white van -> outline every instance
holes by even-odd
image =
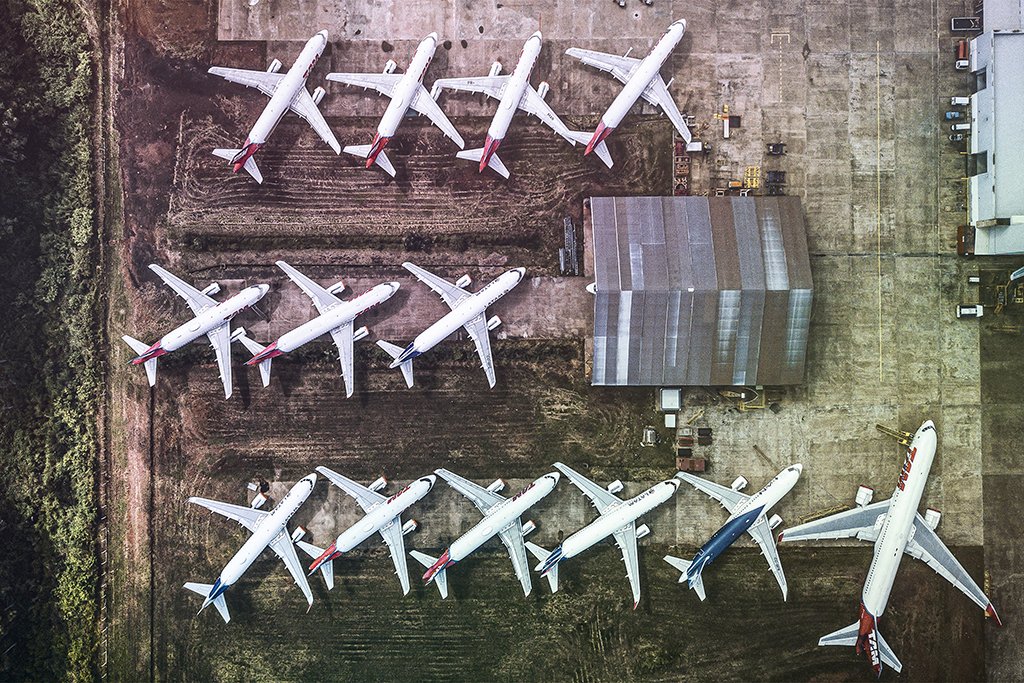
[[[982,304],[958,304],[956,308],[956,317],[960,319],[969,318],[981,318],[984,314],[984,310]]]
[[[971,123],[958,123],[950,125],[950,130],[955,132],[960,131],[970,131],[971,127]]]
[[[967,97],[954,96],[950,98],[950,106],[968,106],[971,98]]]

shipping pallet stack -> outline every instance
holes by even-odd
[[[712,442],[712,429],[708,427],[701,427],[695,428],[688,426],[679,426],[676,432],[676,466],[678,470],[688,472],[705,472],[707,463],[706,458],[693,456],[693,446],[709,446]]]

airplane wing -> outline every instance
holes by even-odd
[[[620,503],[620,499],[606,489],[601,487],[577,472],[560,462],[555,462],[554,466],[567,476],[592,502],[600,514],[604,514],[607,509]],[[634,534],[634,544],[635,542],[635,532]]]
[[[281,558],[296,584],[304,594],[308,604],[312,606],[313,598],[304,570],[297,557],[294,545],[285,528],[270,544],[270,548]]]
[[[354,331],[353,320],[349,321],[329,331],[339,353],[339,360],[341,364],[343,379],[346,386],[346,396],[351,397],[353,393],[353,379],[354,363],[353,359]]]
[[[315,470],[325,476],[335,485],[342,489],[346,494],[355,499],[362,509],[367,512],[378,504],[386,500],[386,497],[358,483],[323,466],[318,466]]]
[[[488,490],[444,468],[434,470],[437,475],[442,477],[451,487],[469,499],[483,515],[487,515],[491,508],[505,500],[503,496]]]
[[[922,561],[966,595],[979,606],[987,610],[991,604],[990,600],[935,533],[925,522],[921,515],[917,513],[914,523],[914,533],[905,550],[908,555]]]
[[[575,140],[571,137],[569,129],[553,111],[547,103],[531,85],[527,84],[524,95],[519,104],[519,108],[531,115],[535,116],[555,132],[574,144]]]
[[[150,264],[149,268],[155,273],[184,300],[196,315],[213,306],[217,305],[217,301],[155,264]]]
[[[567,55],[577,58],[585,64],[609,73],[618,80],[623,83],[627,82],[641,60],[624,56],[620,56],[578,48],[571,48],[566,51]]]
[[[514,522],[499,533],[500,538],[507,549],[517,577],[520,581],[525,595],[529,595],[532,590],[532,584],[522,530],[521,520],[517,517]]]
[[[496,382],[488,329],[485,315],[481,314],[464,325],[465,328],[474,342],[483,368],[486,374],[490,387],[493,388]]]
[[[615,541],[621,551],[632,591],[635,609],[639,602],[640,597],[639,570],[637,542],[635,521],[614,532]]]
[[[785,541],[797,541],[846,538],[855,537],[861,540],[872,542],[877,539],[880,518],[887,513],[890,501],[887,500],[835,514],[787,529],[778,538]]]
[[[759,547],[779,585],[785,601],[788,594],[788,585],[778,553],[773,535],[766,516],[762,514],[758,520],[748,529],[748,533]]]
[[[309,92],[303,87],[299,91],[296,97],[290,106],[291,110],[306,121],[321,138],[325,142],[334,150],[336,154],[340,154],[341,148],[339,143],[317,106]]]
[[[691,141],[692,135],[667,88],[666,83],[660,75],[656,75],[647,86],[642,95],[646,101],[661,108],[668,117],[686,143]]]
[[[218,365],[220,377],[222,381],[225,393],[225,398],[229,398],[232,393],[232,376],[230,351],[231,341],[230,323],[226,322],[207,333],[208,338],[215,353]]]
[[[388,545],[393,562],[403,590],[403,594],[408,594],[410,590],[409,580],[402,528],[401,517],[397,517],[379,530],[384,542]]]
[[[410,262],[405,262],[402,265],[422,282],[427,285],[441,297],[449,307],[453,309],[462,301],[471,296],[471,293],[449,282]]]
[[[286,74],[278,73],[272,73],[265,71],[248,70],[222,67],[210,67],[208,73],[222,77],[229,81],[259,90],[269,97],[273,96],[280,82]]]
[[[282,269],[296,285],[300,287],[321,314],[341,303],[340,299],[284,261],[277,261],[276,265]]]
[[[199,497],[189,497],[188,502],[202,506],[237,522],[251,532],[255,531],[258,524],[270,513],[243,506],[236,505]]]
[[[749,497],[728,487],[717,484],[691,474],[683,472],[678,472],[676,477],[688,483],[700,491],[719,502],[731,514],[733,510],[747,500]]]
[[[446,88],[465,92],[480,93],[499,100],[503,94],[509,75],[500,75],[498,76],[439,79],[433,83],[433,87]]]
[[[384,95],[391,97],[394,89],[403,76],[402,74],[345,73],[329,73],[325,79],[354,86],[373,89]]]
[[[419,113],[426,116],[447,136],[461,148],[466,147],[463,139],[444,113],[424,87],[420,85],[409,106]]]

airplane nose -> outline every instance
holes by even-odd
[[[533,38],[537,38],[538,40],[542,40],[542,35],[541,31],[538,30],[531,35],[531,39]]]
[[[400,283],[396,282],[388,282],[390,283],[386,283],[391,287],[392,291],[392,294],[396,292],[400,289]]]
[[[315,484],[317,480],[317,475],[315,472],[310,474],[305,477],[306,480],[309,480],[312,485],[316,485]]]
[[[933,421],[929,420],[927,420],[921,425],[921,429],[925,429],[930,428],[934,429],[934,425]]]
[[[685,19],[681,19],[673,23],[677,25],[681,26],[684,31],[685,31],[687,24],[686,20]]]
[[[556,485],[560,480],[560,473],[558,472],[552,472],[547,475],[547,476],[551,477],[555,480],[554,481]]]
[[[321,31],[317,33],[317,35],[323,37],[326,41],[329,37],[329,34],[327,30],[321,30]]]
[[[437,32],[432,32],[426,37],[433,39],[435,43],[438,41],[439,37]]]
[[[788,469],[795,470],[798,474],[802,472],[802,464],[798,463],[793,465]]]
[[[432,487],[436,482],[436,475],[432,474],[428,475],[427,475],[423,478],[429,481],[431,486]]]
[[[266,295],[271,287],[266,284],[256,285],[261,297]]]

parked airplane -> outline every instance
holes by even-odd
[[[702,601],[706,598],[701,572],[709,565],[745,531],[758,544],[786,599],[788,591],[787,584],[772,532],[783,520],[776,514],[769,519],[767,515],[771,508],[794,487],[800,475],[803,465],[795,464],[783,470],[758,492],[750,496],[739,493],[748,483],[742,476],[735,479],[729,488],[680,471],[676,476],[716,500],[731,513],[726,523],[697,552],[690,562],[666,554],[664,560],[682,572],[678,582],[686,581]]]
[[[394,74],[397,64],[388,59],[382,74],[354,73],[329,73],[327,80],[376,90],[392,99],[379,123],[374,139],[370,145],[346,146],[343,151],[366,159],[367,169],[375,163],[393,177],[397,174],[392,164],[383,150],[395,133],[400,123],[410,108],[420,114],[425,115],[462,149],[464,140],[422,84],[422,80],[436,50],[438,38],[437,33],[430,33],[418,46],[409,67],[404,74]]]
[[[625,85],[603,115],[598,126],[592,135],[573,133],[577,140],[587,145],[585,155],[594,151],[609,168],[614,164],[604,142],[622,120],[640,96],[650,103],[661,108],[687,143],[691,142],[691,133],[668,91],[671,79],[667,85],[659,73],[661,68],[685,33],[686,21],[681,19],[672,23],[664,35],[643,60],[629,57],[629,52],[621,56],[577,48],[569,48],[565,53],[577,58],[586,64],[609,73]]]
[[[298,481],[270,512],[197,497],[189,497],[188,502],[202,506],[237,522],[253,533],[227,564],[213,585],[189,582],[183,587],[204,597],[200,612],[212,603],[227,624],[231,619],[224,599],[224,592],[237,582],[249,567],[268,546],[279,556],[303,593],[309,606],[313,603],[312,593],[295,552],[293,542],[287,528],[289,520],[309,496],[316,482],[316,474],[311,474]]]
[[[155,264],[150,264],[149,268],[186,301],[195,315],[193,319],[168,333],[151,346],[124,334],[121,338],[139,355],[130,362],[134,365],[144,364],[150,386],[155,386],[157,359],[161,356],[178,349],[205,334],[214,348],[226,398],[232,395],[232,382],[230,348],[230,342],[246,334],[243,328],[230,332],[230,321],[236,314],[259,301],[269,291],[269,286],[264,284],[250,286],[220,304],[209,296],[220,292],[218,283],[212,283],[200,291]]]
[[[455,155],[459,158],[478,162],[480,173],[489,166],[505,178],[509,178],[509,171],[495,153],[504,138],[516,111],[520,109],[536,117],[572,144],[577,144],[573,134],[544,101],[549,88],[548,83],[542,82],[536,91],[530,84],[529,80],[541,49],[542,34],[538,30],[525,42],[520,59],[511,75],[499,75],[503,66],[498,62],[493,63],[488,76],[482,77],[442,79],[434,82],[433,90],[448,88],[467,92],[482,93],[500,101],[487,133],[483,148],[461,151]]]
[[[660,482],[633,498],[624,501],[614,495],[622,490],[623,486],[620,480],[613,481],[605,489],[560,462],[553,465],[567,476],[591,501],[599,513],[599,517],[564,540],[560,545],[550,552],[532,543],[526,543],[529,549],[540,562],[535,569],[547,576],[552,593],[558,590],[558,564],[579,554],[612,534],[622,554],[632,591],[635,610],[640,601],[639,570],[637,540],[651,533],[646,523],[637,528],[636,520],[666,501],[675,493],[681,483],[675,478]]]
[[[424,497],[431,489],[436,479],[435,475],[428,475],[415,480],[395,494],[387,497],[379,493],[388,483],[382,476],[368,486],[364,486],[321,465],[317,470],[356,501],[366,514],[363,518],[338,535],[337,539],[326,550],[301,541],[298,545],[314,559],[309,568],[310,573],[320,569],[324,574],[329,590],[334,588],[332,561],[344,553],[350,551],[375,533],[379,533],[388,547],[404,594],[408,594],[410,589],[403,536],[419,528],[415,519],[402,523],[401,516],[409,507]]]
[[[238,338],[254,356],[245,365],[259,365],[263,387],[269,386],[271,365],[273,358],[292,351],[329,332],[338,349],[347,398],[353,395],[353,344],[369,335],[366,327],[354,328],[354,321],[357,316],[392,297],[399,290],[399,283],[391,282],[378,285],[349,301],[343,301],[335,295],[345,290],[344,283],[340,281],[327,288],[322,287],[285,262],[277,260],[277,264],[310,299],[319,312],[319,316],[288,332],[267,346],[263,346],[243,334]]]
[[[525,275],[525,268],[518,268],[507,271],[496,278],[476,293],[471,293],[464,288],[472,284],[469,275],[464,275],[453,284],[409,262],[402,265],[437,293],[452,310],[420,334],[404,350],[397,346],[381,340],[376,343],[393,358],[390,368],[400,368],[409,388],[413,385],[412,360],[435,346],[463,326],[474,342],[490,387],[494,388],[496,381],[488,334],[502,323],[497,316],[486,318],[486,309],[518,285]]]
[[[903,666],[878,630],[878,622],[885,609],[904,553],[923,562],[969,597],[1001,626],[999,618],[991,602],[934,532],[941,516],[937,510],[928,509],[923,517],[917,512],[936,449],[936,430],[931,420],[924,422],[913,437],[892,496],[889,500],[870,504],[873,490],[861,485],[856,496],[856,508],[787,529],[779,537],[779,541],[799,541],[823,539],[854,538],[874,543],[874,553],[863,589],[858,622],[820,638],[819,645],[855,646],[857,654],[866,653],[875,674],[880,674],[883,663],[899,672]]]
[[[254,156],[266,142],[284,115],[290,110],[308,122],[314,130],[336,153],[340,155],[340,145],[317,107],[326,93],[323,87],[317,87],[311,95],[305,87],[306,81],[328,42],[328,32],[324,30],[318,33],[307,42],[290,69],[284,74],[278,73],[283,65],[275,58],[266,71],[247,70],[219,67],[211,67],[208,72],[233,82],[258,89],[271,99],[257,120],[240,149],[215,149],[212,154],[232,162],[235,174],[243,168],[259,183],[263,183],[263,177],[254,160]]]
[[[531,483],[513,497],[506,499],[498,493],[505,487],[500,478],[484,488],[445,469],[437,469],[436,474],[442,477],[457,491],[470,499],[483,515],[482,520],[449,546],[438,559],[418,551],[411,551],[411,555],[427,569],[423,577],[425,584],[435,582],[443,599],[448,596],[446,569],[469,555],[492,537],[498,535],[508,551],[516,574],[520,581],[525,595],[529,595],[532,589],[529,566],[523,539],[537,527],[531,520],[522,525],[520,516],[552,491],[560,479],[558,472],[547,473]]]

